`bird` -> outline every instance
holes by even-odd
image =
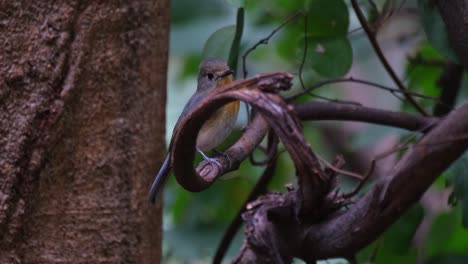
[[[217,162],[213,159],[208,157],[204,152],[212,150],[224,141],[234,128],[237,118],[239,110],[240,102],[237,100],[227,104],[216,110],[202,126],[198,134],[196,141],[196,149],[202,156],[205,160]],[[197,81],[197,89],[185,105],[183,110],[177,121],[173,131],[177,131],[181,120],[192,111],[205,96],[212,90],[221,87],[234,81],[233,72],[229,67],[225,61],[215,58],[209,58],[204,60],[200,63]],[[171,172],[171,156],[172,138],[165,160],[153,182],[148,195],[148,201],[154,204],[158,195],[162,190]]]

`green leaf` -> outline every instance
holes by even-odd
[[[419,91],[424,94],[431,96],[439,96],[439,89],[437,85],[437,81],[440,76],[442,72],[442,67],[435,67],[430,65],[426,65],[422,63],[417,63],[413,64],[409,64],[407,68],[407,73],[409,81],[409,88],[415,91]],[[443,58],[440,53],[436,50],[430,44],[426,42],[421,47],[417,55],[419,57],[423,59],[432,60],[436,60],[443,61]],[[434,102],[430,102],[431,104]]]
[[[276,0],[275,3],[276,4],[278,9],[282,9],[285,11],[289,12],[298,10],[303,8],[304,6],[304,0]],[[271,6],[271,0],[266,0],[265,3]]]
[[[385,232],[384,236],[384,240],[385,246],[389,247],[396,253],[401,255],[406,254],[411,246],[412,239],[422,220],[424,215],[424,211],[421,205],[417,204],[407,212],[394,224]]]
[[[425,241],[426,245],[426,256],[431,257],[441,255],[448,253],[454,254],[456,253],[461,254],[468,252],[468,229],[464,229],[460,224],[461,212],[460,208],[456,208],[450,212],[441,214],[436,218],[432,225],[430,232]]]
[[[281,34],[280,38],[277,43],[278,43],[276,47],[278,55],[282,58],[289,61],[293,61],[296,55],[302,56],[304,39],[302,36],[304,35],[303,31],[303,27],[300,28],[296,26],[294,27],[286,27]],[[291,43],[296,43],[296,45],[292,45]]]
[[[234,36],[229,53],[228,62],[229,67],[236,72],[238,64],[238,61],[240,49],[240,45],[243,31],[244,23],[244,8],[238,8],[236,22],[236,28]],[[236,75],[237,77],[237,73],[235,73]]]
[[[236,25],[230,25],[217,30],[209,37],[203,49],[203,59],[210,58],[216,58],[223,59],[227,61],[229,54],[235,35],[236,29]]]
[[[334,78],[342,76],[348,72],[352,64],[353,54],[351,45],[347,37],[336,37],[332,38],[314,37],[309,37],[308,42],[306,62],[306,66],[313,68],[316,72],[325,77]]]
[[[451,44],[449,40],[448,35],[445,24],[441,16],[436,7],[432,2],[434,0],[418,0],[418,5],[419,11],[427,38],[434,47],[436,49],[444,56],[450,60],[454,62],[458,62],[456,54],[452,48]]]
[[[238,8],[242,8],[245,7],[246,0],[227,0],[228,2]]]
[[[347,34],[349,25],[349,14],[347,5],[341,0],[310,0],[305,2],[305,8],[308,20],[307,22],[308,34],[310,36],[318,36],[322,37],[327,36],[344,36]]]

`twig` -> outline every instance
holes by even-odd
[[[358,28],[353,29],[349,31],[348,32],[348,36],[349,36],[363,29],[362,27],[358,27]]]
[[[365,175],[359,182],[359,184],[350,192],[345,194],[344,193],[342,197],[346,199],[349,198],[353,197],[355,195],[361,190],[364,185],[368,180],[372,174],[375,168],[376,159],[373,159],[371,162],[371,166]]]
[[[304,50],[301,63],[299,69],[299,74],[298,74],[302,89],[304,90],[305,89],[305,85],[302,76],[303,69],[305,62],[307,54],[308,45],[307,40],[307,14],[305,14],[304,17]]]
[[[287,101],[291,101],[296,99],[301,96],[305,95],[314,90],[325,85],[336,83],[341,83],[345,82],[358,83],[370,86],[387,91],[388,91],[394,95],[397,93],[407,94],[426,99],[432,100],[437,102],[438,100],[437,98],[417,93],[406,90],[402,90],[385,86],[381,84],[361,79],[358,79],[351,77],[347,78],[343,78],[324,80],[317,83],[309,87],[303,91],[301,91],[294,95],[286,98]]]
[[[279,26],[272,31],[268,36],[264,38],[259,40],[256,44],[246,51],[242,57],[243,63],[243,77],[246,78],[248,74],[246,63],[246,59],[248,55],[260,45],[263,44],[267,44],[271,37],[272,37],[287,24],[294,20],[295,19],[299,16],[304,14],[302,12],[298,11],[287,19]]]
[[[378,43],[373,30],[372,30],[367,22],[365,17],[356,0],[351,0],[351,3],[360,22],[370,41],[373,48],[384,67],[394,82],[401,91],[405,91],[404,96],[407,101],[420,113],[425,116],[429,115],[424,109],[410,94],[406,93],[407,89],[401,81],[385,57]]]
[[[361,175],[357,173],[352,172],[338,168],[334,166],[324,159],[317,155],[317,158],[329,168],[337,173],[345,175],[361,180],[362,180],[366,177],[363,175]]]
[[[329,102],[345,104],[358,106],[362,106],[362,104],[358,102],[347,100],[343,100],[334,98],[330,98],[323,96],[319,95],[309,92],[306,93],[313,97]]]
[[[409,137],[402,143],[399,144],[388,151],[386,151],[376,156],[371,162],[370,168],[364,177],[355,188],[354,190],[349,193],[343,195],[343,198],[347,199],[357,194],[368,180],[372,174],[375,168],[376,162],[377,161],[385,158],[389,156],[389,155],[398,151],[404,150],[408,148],[409,142],[417,136],[418,132],[422,133],[424,131],[429,131],[429,129],[435,124],[429,124],[425,126],[424,126],[414,133]]]

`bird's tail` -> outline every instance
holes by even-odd
[[[170,159],[170,153],[168,153],[161,168],[158,173],[152,185],[148,195],[148,199],[153,205],[155,202],[156,198],[158,195],[162,190],[167,180],[171,170]]]

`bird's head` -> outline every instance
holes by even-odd
[[[215,59],[209,58],[211,59],[205,59],[200,65],[199,70],[197,91],[203,91],[211,89],[225,85],[233,81],[233,71],[229,67],[225,61],[219,59]]]

